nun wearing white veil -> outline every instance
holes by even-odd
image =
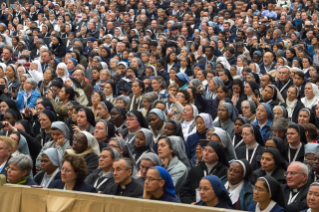
[[[38,66],[37,67],[37,69],[34,68],[34,69],[29,70],[30,75],[34,78],[37,82],[38,83],[44,79],[43,72],[41,64],[42,63],[38,60],[34,60],[33,62],[32,60],[31,67],[35,67],[34,65]]]
[[[64,63],[59,63],[57,67],[57,68],[56,72],[58,77],[62,79],[64,83],[69,77],[69,73],[67,67],[68,66]]]
[[[304,89],[305,97],[301,98],[301,102],[305,105],[304,106],[310,109],[319,102],[319,90],[317,86],[313,83],[307,83],[305,86],[305,91]]]

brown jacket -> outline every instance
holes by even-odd
[[[84,80],[82,84],[83,89],[85,93],[86,93],[88,97],[92,97],[91,96],[93,92],[93,88],[92,85]]]

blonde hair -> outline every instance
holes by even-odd
[[[7,148],[10,148],[12,150],[14,149],[15,143],[15,142],[12,138],[4,136],[0,136],[0,139],[2,142],[3,140]]]

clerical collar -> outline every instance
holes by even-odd
[[[293,192],[298,192],[298,189],[292,189]]]
[[[125,188],[126,190],[126,186],[124,185],[119,187],[122,187],[120,188],[124,190]]]

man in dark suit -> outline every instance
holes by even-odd
[[[13,152],[14,144],[15,146],[14,140],[11,139],[7,137],[1,136],[0,139],[0,174],[4,174],[7,178],[7,172],[9,168],[9,166],[8,162],[11,157],[11,155]]]
[[[113,175],[115,184],[106,188],[103,192],[105,194],[116,195],[130,197],[138,197],[142,195],[143,195],[143,186],[138,183],[132,176],[134,165],[133,161],[131,159],[127,158],[121,158],[114,162],[113,166],[114,172],[113,170]]]
[[[307,181],[308,173],[308,169],[306,165],[300,162],[293,162],[288,166],[287,171],[287,177],[286,175],[287,184],[282,185],[281,184],[283,193],[286,206],[286,211],[289,212],[298,212],[304,210],[308,208],[307,203],[307,195],[309,187],[308,188]]]

